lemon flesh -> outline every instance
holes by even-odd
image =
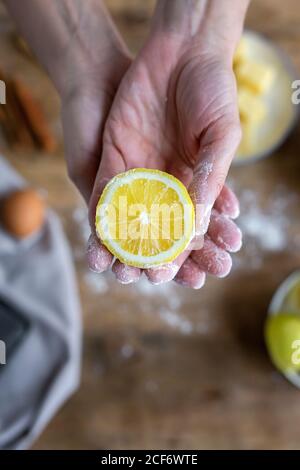
[[[105,188],[99,200],[96,211],[96,232],[102,242],[114,256],[122,262],[129,265],[144,268],[161,265],[172,261],[184,251],[193,237],[195,229],[195,214],[194,207],[186,188],[178,179],[162,171],[139,168],[119,174],[110,181]]]
[[[265,327],[265,339],[268,351],[272,361],[279,370],[284,373],[296,372],[300,371],[300,317],[296,314],[282,312],[275,315],[270,315],[267,319]]]

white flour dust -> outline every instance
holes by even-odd
[[[175,283],[171,282],[159,285],[152,285],[147,279],[144,274],[138,282],[138,283],[125,287],[130,292],[130,298],[139,309],[139,315],[151,316],[171,329],[185,335],[189,335],[194,333],[205,334],[210,331],[210,321],[207,321],[206,315],[201,315],[201,308],[196,319],[192,320],[183,310],[186,301],[183,289]],[[87,243],[90,233],[90,229],[87,216],[87,210],[83,207],[77,207],[72,215],[73,221],[76,227],[78,235],[78,246],[75,244],[75,260],[85,267],[83,273],[83,280],[94,295],[101,296],[111,295],[112,305],[117,301],[113,293],[125,288],[116,282],[114,274],[111,271],[100,274],[95,273],[89,270],[86,264],[85,257]],[[130,313],[132,306],[131,300],[127,303],[117,305],[117,311],[123,314]],[[131,352],[124,344],[124,350],[122,350],[122,356],[127,357],[131,356]]]
[[[91,232],[90,226],[89,226],[87,210],[85,207],[77,207],[73,212],[73,221],[75,222],[79,229],[79,231],[82,241],[87,242]]]
[[[144,306],[144,313],[158,316],[161,322],[167,325],[171,328],[178,331],[183,334],[187,335],[193,333],[195,325],[181,312],[183,306],[184,300],[180,287],[173,282],[171,282],[159,285],[154,285],[150,284],[146,277],[142,277],[138,283],[133,286],[136,291],[140,304]],[[151,306],[151,301],[155,298],[158,304],[158,308],[152,308],[148,309],[147,306]]]
[[[84,280],[85,282],[94,293],[99,294],[105,294],[109,289],[109,281],[106,274],[98,274],[91,271],[87,269],[87,270],[84,275]]]
[[[187,319],[180,315],[178,312],[174,311],[168,309],[163,307],[159,311],[159,313],[160,319],[172,328],[177,330],[184,334],[190,334],[193,332],[194,328],[193,324]]]
[[[235,256],[238,262],[234,264],[238,267],[242,264],[253,269],[259,269],[263,262],[266,254],[285,251],[292,251],[300,248],[300,239],[295,236],[295,232],[299,232],[298,221],[298,217],[291,216],[299,206],[299,196],[281,185],[276,187],[273,193],[268,196],[268,203],[262,208],[259,202],[257,192],[250,190],[244,190],[239,196],[241,208],[241,214],[237,222],[243,234],[243,249],[240,255]]]

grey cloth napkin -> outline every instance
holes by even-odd
[[[81,334],[80,309],[74,272],[70,251],[57,216],[48,210],[46,222],[41,232],[36,236],[20,241],[13,239],[0,226],[0,297],[18,310],[28,323],[28,329],[23,339],[4,365],[0,365],[0,449],[24,449],[30,446],[59,408],[78,386],[80,376]],[[25,183],[19,175],[0,156],[0,196],[16,188],[22,187]],[[0,324],[0,341],[1,339],[1,322]]]

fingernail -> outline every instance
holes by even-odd
[[[192,283],[179,278],[175,278],[174,280],[175,282],[183,287],[185,287],[190,288],[194,290],[198,290],[202,288],[204,286],[205,282],[205,276],[203,279],[199,280],[200,281],[196,283]]]
[[[186,281],[180,278],[175,278],[174,281],[175,282],[179,285],[181,285],[183,287],[191,287],[191,285]]]
[[[170,263],[165,265],[148,269],[146,273],[147,276],[149,280],[152,284],[157,285],[173,280],[179,269],[179,266],[175,263]]]
[[[193,262],[191,258],[188,258],[182,266],[179,271],[175,279],[180,285],[188,287],[195,289],[200,289],[205,283],[206,276],[204,272],[199,271],[198,266]]]
[[[132,266],[125,265],[117,260],[116,260],[112,268],[112,271],[115,275],[117,280],[122,284],[129,284],[137,282],[140,279],[141,271],[140,269]]]
[[[208,229],[210,221],[213,204],[200,204],[198,203],[195,210],[196,210],[196,218],[195,235],[198,237],[205,235]]]
[[[189,250],[191,251],[196,250],[200,250],[203,248],[204,242],[204,235],[196,235],[192,241],[191,242],[189,246]]]
[[[232,253],[236,253],[240,251],[242,247],[243,243],[242,234],[241,230],[237,227],[237,232],[239,233],[240,237],[239,239],[233,247],[232,245],[230,250]]]
[[[227,266],[226,267],[223,272],[221,271],[220,273],[216,274],[216,277],[220,278],[224,278],[228,276],[232,268],[232,260],[230,256],[230,261],[229,261]]]

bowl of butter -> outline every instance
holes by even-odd
[[[248,163],[269,156],[283,143],[294,127],[298,119],[298,106],[292,102],[293,89],[292,84],[297,74],[288,56],[273,43],[260,34],[252,31],[246,30],[243,35],[235,53],[233,65],[237,83],[239,112],[242,130],[242,139],[234,161],[235,164]]]

